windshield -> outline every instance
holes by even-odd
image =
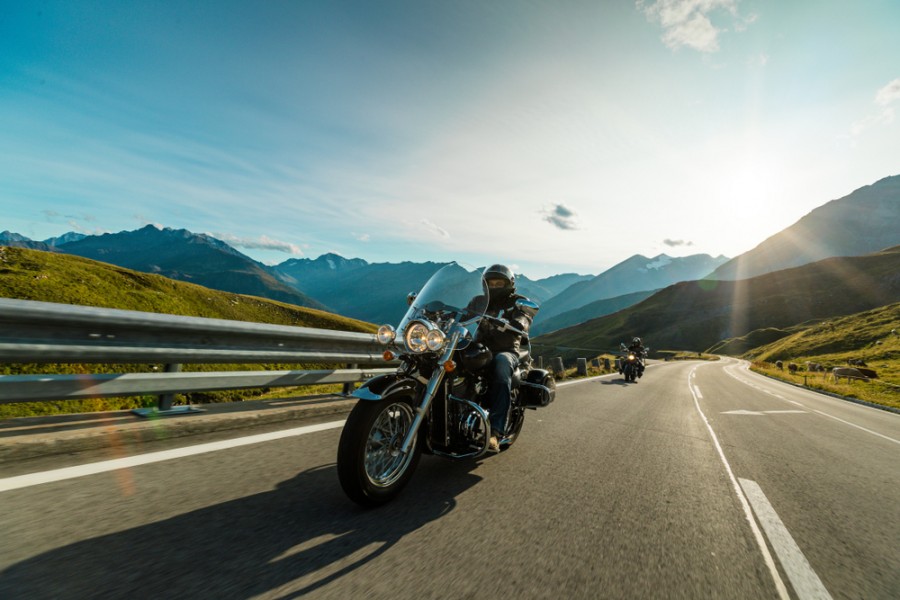
[[[469,332],[473,333],[479,319],[485,313],[488,303],[488,292],[481,269],[466,268],[454,262],[442,267],[429,279],[418,294],[398,327],[398,331],[403,332],[410,321],[419,318],[424,318],[436,323],[447,321],[451,318],[466,325]]]

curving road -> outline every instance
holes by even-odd
[[[848,403],[754,375],[736,360],[653,364],[637,384],[627,384],[617,375],[561,385],[555,404],[528,415],[522,437],[511,450],[479,461],[453,462],[426,455],[408,488],[392,505],[366,512],[346,500],[337,484],[334,462],[341,423],[283,430],[244,430],[242,441],[212,436],[192,440],[192,447],[166,442],[117,450],[117,464],[106,454],[77,455],[19,464],[0,481],[0,598],[495,598],[900,598],[900,415]]]

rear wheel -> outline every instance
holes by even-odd
[[[340,483],[346,494],[354,501],[363,506],[377,506],[387,502],[397,495],[408,482],[420,458],[421,450],[417,436],[407,454],[400,453],[400,447],[412,424],[415,414],[411,398],[394,395],[378,401],[359,401],[351,412],[343,429],[338,449],[337,466]]]

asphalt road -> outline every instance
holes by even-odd
[[[25,462],[0,480],[0,598],[516,598],[899,598],[900,587],[900,416],[826,397],[749,373],[736,361],[655,363],[638,383],[628,385],[617,375],[563,385],[553,406],[528,414],[522,436],[509,451],[477,461],[454,462],[425,455],[410,485],[395,502],[375,510],[360,510],[342,495],[334,466],[340,423],[323,422],[320,430],[243,430],[243,446],[232,447],[220,437],[191,439],[194,449],[172,458],[185,440],[116,449],[117,463],[105,463],[112,455],[96,453]]]

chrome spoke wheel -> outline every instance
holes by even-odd
[[[409,466],[414,454],[415,440],[409,452],[405,454],[399,451],[403,441],[413,422],[414,414],[412,406],[405,402],[396,402],[387,406],[375,419],[366,442],[364,465],[366,477],[372,485],[378,487],[388,487],[398,480]]]

